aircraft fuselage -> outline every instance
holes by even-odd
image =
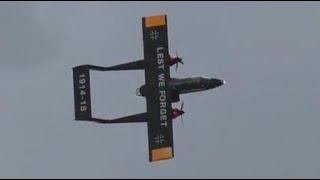
[[[180,94],[184,94],[201,91],[212,89],[220,86],[224,84],[226,82],[224,81],[219,79],[211,78],[195,77],[191,77],[189,78],[171,78],[169,82],[169,89],[171,93],[172,98],[172,102],[176,102],[179,101],[179,96]],[[139,96],[145,97],[147,94],[146,86],[142,85],[139,89],[138,87],[136,94]]]

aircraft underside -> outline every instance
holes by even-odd
[[[184,114],[183,107],[183,102],[180,109],[172,108],[172,103],[180,101],[180,94],[184,94],[216,88],[226,83],[219,79],[198,77],[184,78],[171,78],[170,73],[170,67],[176,64],[176,71],[179,63],[183,64],[182,59],[177,56],[170,56],[168,48],[168,40],[167,19],[166,15],[142,17],[142,27],[144,54],[144,59],[107,67],[91,65],[81,65],[73,68],[74,104],[75,120],[80,121],[88,121],[105,124],[118,123],[134,123],[147,122],[148,137],[149,157],[150,162],[160,161],[173,158],[174,157],[172,120]],[[144,70],[145,84],[136,90],[137,95],[146,98],[146,103],[147,111],[145,112],[125,116],[114,119],[95,117],[91,110],[90,71],[111,71],[134,70]]]

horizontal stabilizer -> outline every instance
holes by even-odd
[[[74,68],[73,69],[73,77],[74,91],[74,95],[75,119],[78,120],[82,120],[91,119],[92,115],[91,110],[91,106],[90,85],[90,75],[89,70],[87,67],[83,66],[79,66]]]

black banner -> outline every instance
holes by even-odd
[[[89,69],[85,66],[79,66],[73,68],[73,75],[74,91],[74,95],[75,119],[78,120],[86,120],[91,119],[92,115],[91,109],[91,105],[90,84],[90,76]]]

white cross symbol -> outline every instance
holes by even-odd
[[[150,39],[154,41],[154,40],[158,40],[159,38],[159,32],[157,30],[153,30],[149,33]]]
[[[165,139],[164,141],[164,136],[162,134],[158,134],[158,135],[154,137],[154,139],[155,143],[159,145],[160,144],[164,143]]]

